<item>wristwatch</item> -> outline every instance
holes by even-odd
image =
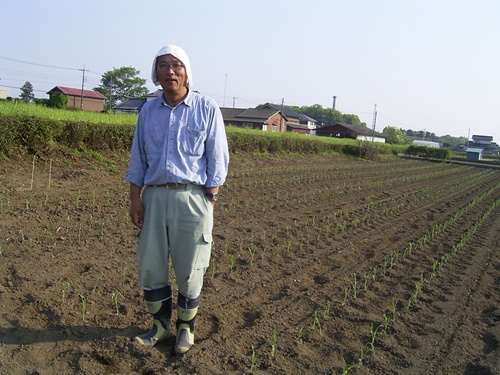
[[[206,192],[205,195],[209,200],[213,201],[217,201],[219,198],[219,194],[217,193],[210,193]]]

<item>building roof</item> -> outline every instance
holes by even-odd
[[[467,147],[466,152],[478,153],[482,153],[483,151],[483,149],[479,148],[468,148]]]
[[[256,107],[256,109],[265,109],[267,108],[272,109],[276,111],[282,111],[283,115],[289,118],[291,117],[295,118],[299,118],[300,116],[301,115],[289,107],[271,103],[266,103]]]
[[[88,90],[83,90],[75,88],[70,88],[61,86],[57,86],[46,93],[48,94],[63,94],[73,96],[82,96],[88,98],[101,99],[103,100],[107,98],[99,92],[98,91]]]
[[[232,121],[245,122],[260,122],[264,123],[280,111],[270,108],[251,108],[247,109],[225,108],[220,108],[223,115],[224,121],[228,122]],[[286,116],[282,116],[286,120]]]
[[[229,120],[236,116],[237,114],[245,110],[244,108],[233,108],[221,107],[220,109],[223,116],[224,120]]]
[[[320,133],[326,131],[330,128],[335,126],[339,126],[343,127],[352,131],[358,135],[369,136],[373,136],[383,138],[388,138],[384,134],[374,131],[371,129],[367,127],[360,125],[351,124],[347,124],[335,121],[333,125],[328,125],[321,127],[317,127],[317,132]]]
[[[302,121],[306,121],[315,123],[318,121],[316,120],[315,119],[310,117],[305,114],[299,113],[299,120]]]
[[[129,99],[121,103],[120,103],[113,107],[114,110],[126,110],[133,111],[131,110],[139,111],[146,102],[148,100],[145,98],[135,98],[133,99]]]
[[[472,139],[480,139],[492,141],[493,140],[493,136],[481,135],[472,135]]]

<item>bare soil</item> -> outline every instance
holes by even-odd
[[[212,264],[206,275],[196,332],[196,345],[182,357],[173,353],[175,337],[149,351],[135,344],[131,339],[151,326],[137,281],[134,228],[128,218],[128,187],[123,177],[127,167],[127,155],[106,155],[104,160],[66,157],[34,160],[27,156],[0,162],[0,374],[342,374],[500,374],[500,204],[500,171],[452,164],[396,159],[367,161],[339,156],[287,157],[236,155],[231,160],[230,174],[216,207]]]

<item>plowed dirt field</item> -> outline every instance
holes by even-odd
[[[500,171],[454,164],[397,159],[369,161],[339,156],[278,157],[232,156],[229,177],[215,208],[214,240],[211,265],[206,274],[197,324],[195,347],[181,358],[173,353],[175,337],[149,351],[132,342],[133,337],[151,327],[137,280],[134,228],[128,218],[128,186],[123,177],[127,167],[127,155],[106,155],[104,160],[77,158],[34,159],[19,156],[0,163],[0,374],[310,374],[500,374]]]

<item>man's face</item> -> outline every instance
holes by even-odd
[[[184,95],[187,91],[186,83],[187,81],[186,69],[180,60],[171,55],[158,56],[156,63],[156,68],[157,78],[164,91],[168,94]]]

